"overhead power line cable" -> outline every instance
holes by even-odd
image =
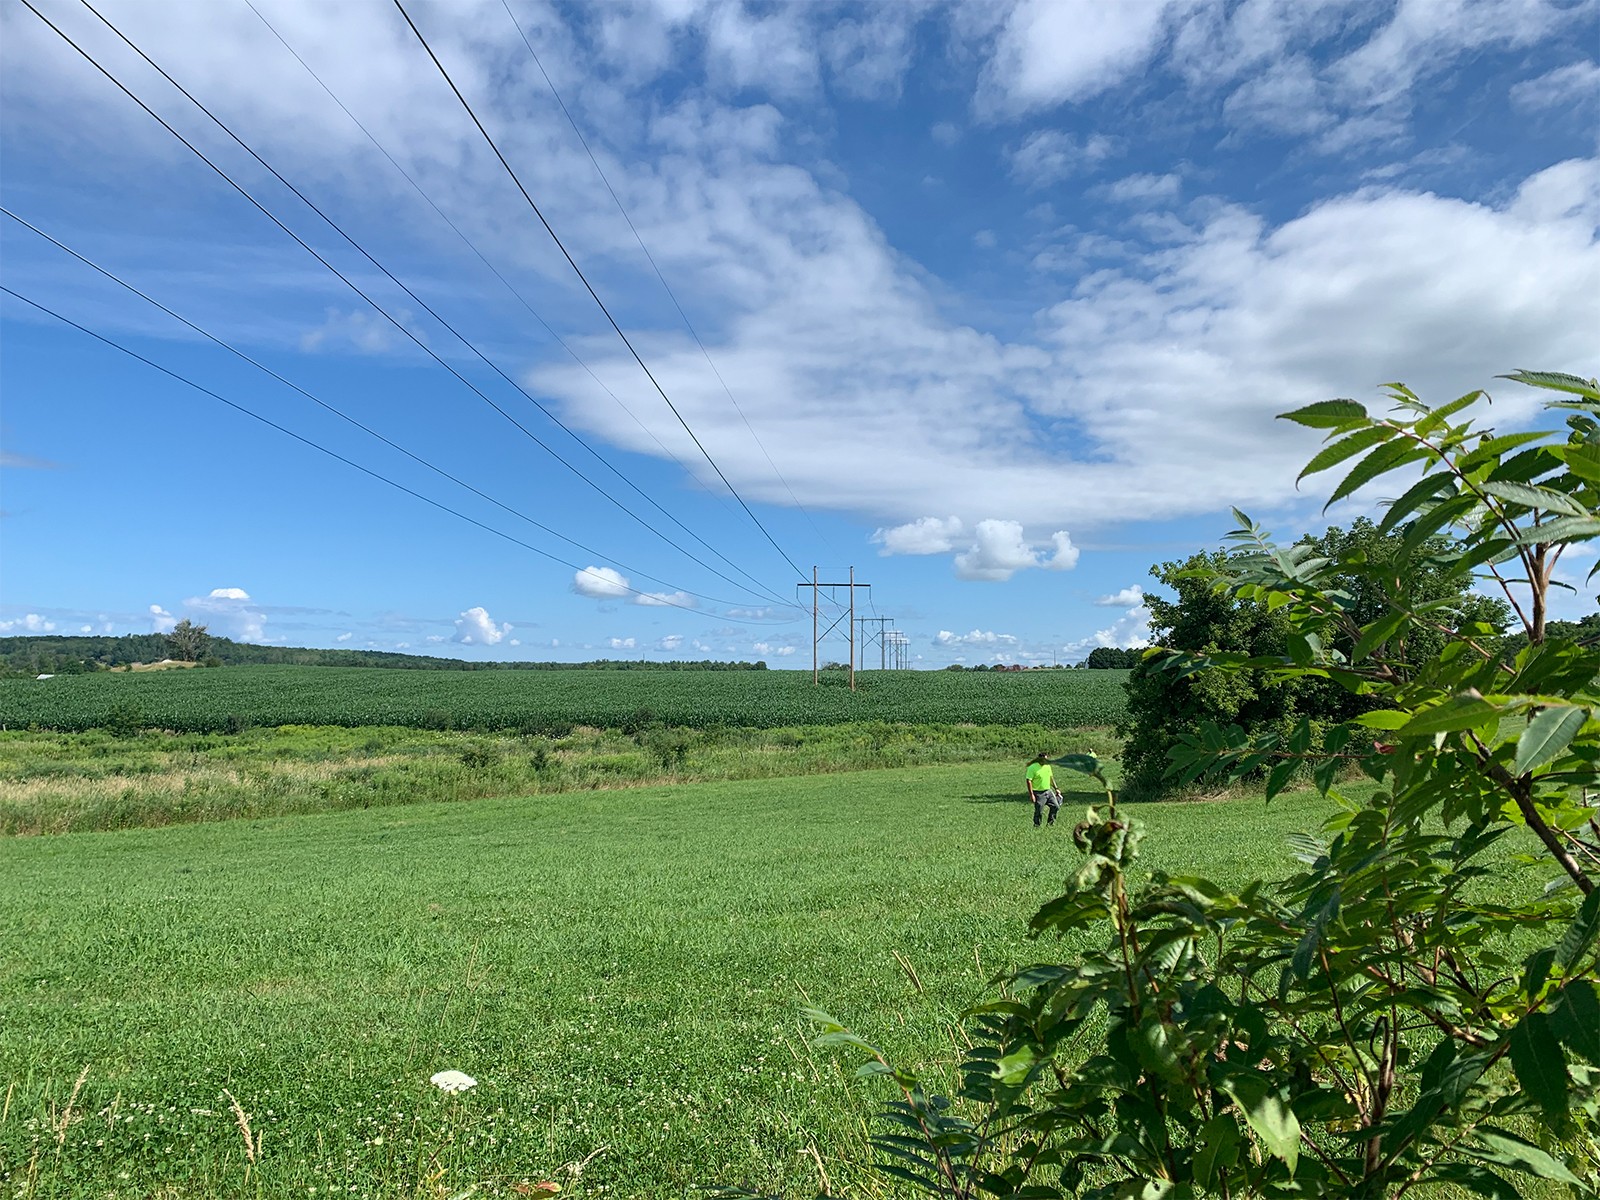
[[[693,474],[687,465],[663,442],[545,319],[394,156],[251,0],[243,0],[268,30],[417,194],[552,338],[685,475]]]
[[[647,598],[653,603],[701,615],[695,608],[643,592],[630,586],[617,585],[616,581],[588,567],[582,567],[434,499],[335,451],[144,356],[132,349],[69,318],[1,283],[0,291],[31,307],[260,423],[269,427],[310,448],[437,509],[553,562],[583,574],[590,574],[633,595]],[[718,619],[735,620],[745,624],[762,623],[719,615]]]
[[[668,282],[619,196],[603,169],[583,132],[565,103],[528,36],[517,19],[508,0],[501,0],[502,5],[550,91],[579,141],[665,292],[680,316],[716,379],[777,478],[823,544],[828,542],[781,472],[721,373],[683,306]]]
[[[558,462],[615,507],[694,562],[735,587],[750,590],[700,558],[633,511],[531,431],[439,355],[403,323],[288,226],[35,7],[31,0],[20,0],[31,12],[274,224],[352,290],[429,357]],[[237,134],[85,0],[80,0],[91,13],[257,162],[304,203],[334,231],[480,359],[635,492],[756,585],[755,592],[770,597],[776,594],[696,535],[639,488],[486,356],[248,145]]]
[[[497,144],[407,11],[400,0],[392,1],[439,72],[536,216],[637,363],[726,487],[767,540],[800,578],[803,573],[737,491],[678,409],[625,333],[542,212]]]
[[[252,366],[334,415],[422,466],[508,513],[574,548],[608,561],[628,571],[630,576],[649,580],[673,591],[718,605],[736,605],[741,603],[696,592],[641,570],[567,536],[481,490],[447,470],[408,449],[334,405],[322,399],[228,342],[186,318],[123,278],[60,241],[42,229],[0,204],[0,212],[86,266],[140,298],[197,334]]]

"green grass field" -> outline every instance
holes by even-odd
[[[1034,831],[1012,762],[574,794],[0,841],[0,1180],[7,1195],[50,1197],[441,1195],[477,1182],[480,1195],[515,1194],[515,1184],[556,1179],[570,1196],[686,1197],[719,1180],[815,1196],[824,1171],[834,1191],[865,1184],[838,1156],[859,1149],[877,1092],[810,1045],[798,1008],[814,1003],[911,1059],[949,1052],[952,1014],[981,994],[992,971],[1059,950],[1025,941],[1026,920],[1077,863],[1065,829]],[[1317,826],[1325,802],[1300,793],[1266,807],[1258,800],[1143,807],[1148,865],[1204,870],[1225,882],[1288,873],[1284,834]],[[479,1087],[449,1099],[426,1082],[440,1068],[466,1070]],[[253,1168],[225,1093],[235,1096],[262,1142]]]
[[[865,721],[925,723],[1037,724],[1052,728],[1115,724],[1124,711],[1124,671],[950,672],[861,672],[856,693],[849,690],[842,673],[831,673],[819,688],[804,671],[419,671],[367,668],[247,666],[208,670],[115,673],[0,680],[0,728],[63,730],[155,728],[202,733],[281,725],[395,726],[560,733],[575,725],[623,729],[650,722],[700,729],[717,726],[758,728]]]

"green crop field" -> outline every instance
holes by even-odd
[[[154,727],[181,732],[214,732],[251,726],[308,725],[381,725],[437,728],[542,731],[572,726],[621,727],[642,720],[695,728],[718,726],[765,728],[873,720],[917,723],[1036,724],[1052,728],[1113,724],[1124,712],[1124,671],[944,672],[862,672],[853,694],[838,675],[815,688],[807,671],[506,671],[448,672],[322,667],[252,666],[209,670],[99,674],[0,680],[0,727],[76,731],[104,727]]]
[[[911,1060],[950,1053],[952,1014],[981,995],[992,971],[1063,949],[1025,940],[1026,920],[1079,862],[1065,827],[1035,831],[1012,765],[954,766],[498,800],[0,841],[0,1194],[25,1197],[450,1196],[474,1183],[483,1197],[552,1179],[574,1197],[695,1197],[708,1183],[742,1183],[794,1196],[883,1194],[839,1158],[859,1148],[880,1085],[851,1079],[853,1065],[811,1047],[800,1007],[821,1006]],[[1205,871],[1224,882],[1291,872],[1284,835],[1316,826],[1326,803],[1299,793],[1279,800],[1132,806],[1149,824],[1148,867]],[[428,1086],[429,1075],[445,1068],[468,1072],[478,1086],[452,1098]],[[230,1094],[260,1145],[251,1165]]]

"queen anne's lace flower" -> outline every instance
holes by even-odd
[[[444,1092],[453,1094],[464,1092],[476,1086],[477,1081],[463,1072],[456,1070],[446,1070],[435,1073],[429,1081]]]

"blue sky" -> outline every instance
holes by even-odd
[[[235,192],[20,4],[0,9],[4,207],[303,389],[292,390],[1,216],[5,286],[459,515],[429,506],[6,296],[3,303],[0,632],[146,632],[185,616],[245,640],[507,658],[716,657],[809,667],[811,620],[795,575],[870,581],[861,612],[894,618],[914,664],[1075,661],[1096,645],[1140,645],[1149,566],[1216,544],[1236,504],[1287,536],[1327,522],[1293,480],[1315,442],[1271,414],[1399,379],[1442,401],[1522,366],[1600,374],[1600,12],[1594,0],[1021,0],[1015,3],[765,4],[684,0],[568,5],[512,0],[511,9],[709,355],[697,345],[499,0],[406,4],[550,222],[739,497],[731,496],[578,281],[389,2],[119,0],[95,6],[415,294],[402,291],[74,1],[36,0],[40,10],[390,314],[392,323]],[[1535,410],[1506,384],[1493,419],[1524,424]],[[1376,493],[1333,510],[1342,521],[1371,506]],[[376,147],[283,42],[371,132]],[[302,393],[379,432],[387,446]],[[842,627],[823,654],[844,658]]]

